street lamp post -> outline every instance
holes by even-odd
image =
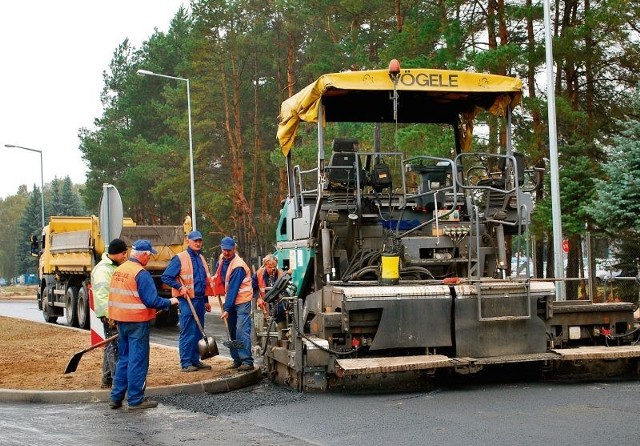
[[[191,110],[190,99],[190,82],[188,78],[184,78],[155,73],[151,71],[141,69],[136,71],[139,76],[153,76],[177,80],[186,82],[187,101],[188,111],[188,122],[189,144],[190,166],[190,179],[191,201],[191,212],[192,228],[195,232],[196,228],[195,196],[194,171],[193,151],[192,130]]]
[[[553,249],[554,257],[554,277],[558,279],[563,279],[564,275],[562,223],[561,213],[559,169],[557,138],[554,81],[551,21],[551,12],[549,0],[545,0],[543,5],[544,13],[545,35],[546,70],[548,122],[551,193],[552,209]],[[556,281],[556,300],[566,301],[566,289],[563,280]]]
[[[39,153],[40,155],[41,184],[41,216],[42,228],[44,228],[45,224],[44,196],[44,188],[43,165],[43,153],[41,150],[29,148],[17,145],[5,144],[4,146],[8,148],[16,148],[25,150]]]

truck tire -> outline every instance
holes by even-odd
[[[158,315],[154,320],[153,325],[159,327],[173,327],[177,325],[179,321],[179,316],[176,308],[172,307],[170,309]]]
[[[170,327],[174,327],[178,325],[179,319],[179,314],[176,307],[171,307],[167,320],[167,326]]]
[[[58,316],[53,315],[52,316],[48,310],[48,306],[47,302],[43,302],[43,314],[44,320],[48,323],[56,323],[58,319]]]
[[[78,308],[77,304],[78,298],[78,287],[70,286],[67,290],[65,297],[65,313],[68,326],[78,327]]]
[[[41,307],[44,319],[48,323],[56,323],[58,318],[53,312],[49,310],[48,300],[46,295],[44,295],[44,290],[47,290],[39,287],[37,295],[38,302],[40,302],[40,307]]]
[[[78,327],[85,329],[89,329],[90,325],[90,315],[89,298],[88,291],[85,285],[79,288],[77,296],[77,311]]]

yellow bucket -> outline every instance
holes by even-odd
[[[400,258],[398,254],[394,253],[383,253],[381,257],[381,265],[380,284],[398,284],[400,275]]]

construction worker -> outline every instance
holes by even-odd
[[[119,335],[118,342],[119,356],[110,397],[109,408],[116,409],[121,407],[126,393],[129,411],[156,407],[158,403],[144,397],[145,384],[149,366],[149,344],[150,322],[156,315],[156,309],[168,309],[179,302],[174,296],[170,299],[162,298],[158,294],[151,274],[144,269],[153,254],[157,254],[149,240],[138,240],[133,243],[130,258],[114,271],[110,285],[109,304],[109,317],[117,322]]]
[[[122,264],[127,258],[127,245],[123,240],[116,238],[111,241],[108,246],[107,252],[103,253],[101,261],[92,269],[91,276],[91,283],[95,314],[101,320],[103,328],[103,339],[107,339],[117,334],[116,323],[108,315],[109,288],[112,275],[118,265]],[[104,349],[102,369],[102,388],[111,388],[118,355],[117,346],[117,342],[111,342],[106,345]]]
[[[179,344],[180,363],[182,372],[192,372],[203,369],[212,369],[210,365],[203,363],[199,354],[198,343],[202,336],[186,298],[190,298],[201,325],[204,329],[204,318],[205,312],[211,312],[211,306],[205,293],[208,283],[210,286],[211,276],[207,263],[201,253],[203,245],[203,237],[199,231],[191,231],[187,238],[188,246],[186,250],[173,257],[161,277],[163,283],[171,287],[173,297],[179,297],[179,323],[180,327]]]
[[[214,277],[214,289],[224,289],[225,299],[221,319],[227,319],[231,339],[239,341],[243,344],[243,348],[230,348],[230,353],[234,363],[229,367],[242,371],[254,370],[251,348],[251,303],[253,295],[252,281],[249,268],[242,258],[236,252],[236,243],[232,237],[224,237],[221,241],[222,254],[219,259]]]
[[[263,300],[266,294],[267,288],[272,288],[278,278],[283,275],[283,271],[277,268],[277,260],[274,255],[268,254],[263,259],[263,266],[256,271],[252,278],[252,283],[254,294],[257,294],[257,306],[262,309],[265,313],[268,313],[268,304]],[[276,313],[276,323],[283,322],[285,318],[284,304],[279,304]]]

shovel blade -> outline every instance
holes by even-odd
[[[72,373],[76,371],[79,363],[84,352],[80,352],[75,354],[74,354],[69,361],[65,369],[64,374]]]
[[[199,340],[198,345],[199,352],[201,359],[205,359],[210,358],[219,354],[219,351],[215,339],[212,337],[207,337]]]
[[[65,369],[64,374],[75,372],[82,357],[84,353],[86,353],[92,350],[107,344],[117,339],[119,335],[117,334],[112,336],[89,347],[74,354],[68,363]]]
[[[224,346],[230,349],[239,349],[244,348],[244,344],[240,341],[236,340],[228,340],[223,342]]]

